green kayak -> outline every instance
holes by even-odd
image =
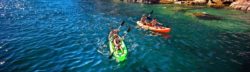
[[[109,43],[110,53],[113,53],[113,57],[115,58],[117,62],[121,62],[126,60],[127,54],[127,52],[128,54],[127,49],[125,44],[122,39],[120,43],[122,48],[121,50],[116,50],[115,47],[113,40],[113,35],[109,35]],[[119,38],[121,38],[120,35]],[[123,52],[124,50],[124,54]],[[122,50],[123,50],[123,51],[122,52]]]

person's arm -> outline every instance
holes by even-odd
[[[140,20],[142,23],[143,19],[143,18],[141,18]]]

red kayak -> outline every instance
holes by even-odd
[[[163,33],[167,33],[171,31],[171,28],[169,28],[161,26],[151,26],[145,25],[139,21],[137,21],[137,25],[141,27],[142,28],[146,29],[157,32]]]

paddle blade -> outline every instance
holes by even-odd
[[[131,28],[129,25],[127,32],[130,32]]]
[[[114,52],[113,51],[109,57],[109,59],[111,59],[113,55]]]
[[[153,19],[149,16],[148,15],[147,20],[151,20]]]
[[[153,12],[153,10],[148,14],[147,19],[148,20],[152,20],[151,15]]]
[[[125,22],[126,21],[122,21],[121,26],[124,26]]]

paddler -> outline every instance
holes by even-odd
[[[145,14],[143,14],[143,16],[141,18],[140,22],[144,24],[144,26],[147,22],[146,23],[147,18]]]
[[[152,22],[151,20],[150,26],[157,26],[155,25],[159,24],[161,25],[162,24],[158,22],[156,18],[153,18]]]
[[[114,33],[114,42],[113,40],[116,50],[118,50],[122,51],[122,54],[123,52],[120,42],[121,44],[121,40],[116,33],[115,35]]]

